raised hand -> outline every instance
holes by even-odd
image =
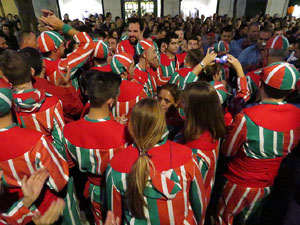
[[[45,14],[47,14],[47,16],[43,16],[38,19],[44,23],[45,23],[48,28],[48,29],[53,30],[62,30],[64,23],[58,18],[57,18],[53,12],[44,9],[41,11]]]
[[[43,168],[43,169],[36,171],[31,175],[29,179],[27,179],[27,176],[24,176],[22,180],[22,186],[21,188],[24,196],[23,200],[22,200],[25,206],[29,208],[39,196],[43,187],[45,182],[49,175],[46,168]]]
[[[65,203],[63,199],[57,199],[57,200],[52,202],[50,206],[47,210],[43,215],[37,214],[33,217],[33,222],[37,225],[48,225],[52,224],[56,221],[58,220],[64,209],[65,205]]]
[[[71,86],[70,81],[71,74],[71,70],[68,66],[67,69],[67,71],[66,76],[60,76],[62,77],[58,79],[57,84],[59,86],[65,87],[69,87]]]
[[[228,62],[229,62],[233,67],[237,72],[238,77],[242,77],[245,76],[243,70],[242,66],[238,59],[233,56],[229,54],[227,54],[228,59],[227,57]]]
[[[212,64],[217,56],[217,55],[214,51],[213,52],[211,48],[208,48],[206,56],[203,58],[202,63],[203,63],[204,67],[209,65]]]

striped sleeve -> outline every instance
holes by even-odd
[[[79,44],[78,48],[71,53],[67,55],[67,57],[60,60],[58,64],[58,68],[54,73],[49,76],[50,81],[56,84],[58,80],[61,76],[65,76],[67,72],[67,68],[68,66],[71,71],[71,79],[73,79],[75,74],[78,69],[79,68],[84,65],[84,64],[94,50],[94,45],[93,41],[90,37],[86,32],[80,32],[73,36],[73,37],[77,44]]]
[[[120,191],[117,188],[114,183],[113,178],[112,172],[113,170],[111,166],[109,164],[106,171],[106,195],[107,209],[113,211],[113,212],[116,218],[117,217],[122,218],[122,200]]]
[[[34,214],[36,210],[30,209],[24,206],[22,200],[18,200],[6,213],[1,213],[0,216],[0,225],[7,225],[5,224],[14,225],[21,225],[29,223],[32,219],[32,217]]]
[[[67,183],[69,179],[69,169],[68,164],[65,160],[58,152],[48,139],[43,135],[41,138],[34,147],[36,151],[35,159],[36,167],[37,169],[46,167],[49,173],[49,178],[47,184],[51,189],[53,189],[58,192],[62,190],[65,186]]]
[[[237,78],[237,85],[238,89],[236,97],[238,98],[242,98],[246,103],[250,98],[250,93],[247,83],[247,78],[244,76],[245,77]]]
[[[185,89],[186,84],[190,83],[195,82],[198,80],[198,76],[196,76],[193,72],[189,72],[185,78],[184,77],[183,82],[180,82],[179,87],[182,91],[183,90]]]
[[[236,115],[225,140],[222,146],[222,151],[227,157],[231,157],[235,155],[242,145],[246,142],[247,134],[247,129],[245,116],[241,113]]]
[[[170,79],[169,83],[176,84],[178,87],[179,81],[179,76],[180,76],[178,72],[176,72],[172,74]]]
[[[157,86],[161,86],[167,84],[169,82],[170,78],[164,77],[163,78],[163,73],[161,67],[158,67],[155,72],[155,81]]]
[[[193,211],[197,221],[197,224],[204,224],[206,211],[208,202],[207,204],[206,194],[204,186],[203,179],[201,174],[201,170],[197,162],[196,156],[193,156],[193,164],[194,170],[193,179],[190,186],[189,197]]]
[[[60,152],[62,156],[66,159],[66,155],[64,151],[63,138],[63,133],[62,135],[63,128],[65,124],[63,113],[63,109],[62,102],[59,100],[56,105],[54,109],[54,124],[52,133],[53,143],[54,147]]]

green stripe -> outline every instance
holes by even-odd
[[[247,156],[250,157],[252,157],[251,153],[249,151],[249,148],[255,155],[258,158],[264,158],[260,156],[259,147],[259,129],[257,125],[252,121],[250,119],[247,115],[245,115],[247,130],[247,139],[248,147],[250,148],[245,147]]]
[[[159,215],[157,203],[157,200],[152,198],[147,198],[147,200],[149,211],[149,215],[151,222],[151,224],[155,224],[160,225]]]

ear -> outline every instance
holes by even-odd
[[[106,104],[110,107],[108,108],[112,108],[114,103],[114,99],[113,98],[109,98],[106,102]]]
[[[31,74],[33,78],[35,74],[35,70],[32,66],[31,69]]]

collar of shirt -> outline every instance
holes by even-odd
[[[87,115],[83,118],[87,121],[92,122],[103,122],[107,121],[111,119],[110,117],[106,117],[99,119],[92,119],[88,118],[88,115]]]

